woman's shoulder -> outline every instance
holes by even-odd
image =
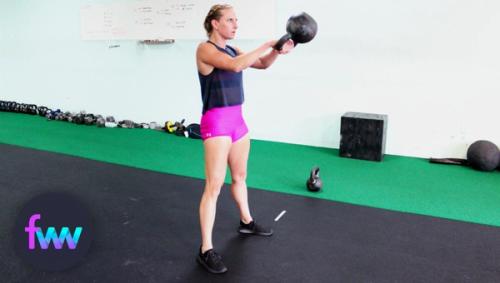
[[[204,41],[205,42],[200,42],[198,45],[197,50],[203,49],[207,48],[210,44],[208,42]]]
[[[197,49],[197,53],[210,53],[216,50],[216,49],[213,45],[208,42],[204,41],[206,42],[200,42],[198,45]]]
[[[201,58],[207,56],[210,52],[210,47],[208,43],[206,42],[200,42],[196,50],[196,54],[197,58]]]

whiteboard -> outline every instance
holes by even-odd
[[[154,39],[199,39],[206,38],[203,22],[211,6],[221,2],[213,0],[138,0],[130,3],[90,4],[82,6],[80,11],[81,21],[81,39],[86,40],[112,40],[133,39],[137,40]],[[275,0],[231,0],[224,2],[233,5],[237,16],[239,25],[236,38],[245,39],[267,39],[275,37]]]

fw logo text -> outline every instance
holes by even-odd
[[[41,249],[46,250],[49,248],[51,241],[56,250],[61,250],[65,242],[67,243],[67,247],[71,250],[75,250],[83,230],[83,228],[79,226],[75,228],[75,229],[72,235],[68,227],[62,227],[58,235],[57,230],[53,227],[48,227],[44,235],[42,228],[35,226],[36,221],[41,219],[41,214],[34,214],[30,217],[28,225],[25,230],[28,234],[28,246],[29,250],[35,250],[35,234]]]

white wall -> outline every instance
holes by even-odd
[[[339,148],[340,115],[349,111],[389,114],[386,153],[422,157],[463,157],[468,145],[477,139],[488,139],[500,145],[498,110],[500,99],[500,1],[482,1],[421,0],[401,1],[384,0],[332,1],[294,1],[276,0],[276,30],[282,30],[289,15],[305,10],[317,20],[319,27],[317,38],[311,43],[299,46],[290,54],[282,57],[268,71],[249,70],[244,73],[246,95],[245,114],[253,138],[285,142]],[[108,49],[109,42],[80,41],[79,7],[87,3],[101,3],[105,1],[47,1],[21,0],[0,2],[0,99],[41,104],[73,111],[84,109],[90,112],[114,115],[118,118],[140,121],[161,121],[187,118],[188,122],[197,122],[201,115],[201,102],[194,58],[197,41],[178,41],[172,46],[142,46],[133,41],[119,41],[120,48]],[[261,41],[237,41],[232,42],[247,51],[257,47]]]

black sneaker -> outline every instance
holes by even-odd
[[[240,225],[238,231],[239,233],[243,234],[247,234],[265,236],[270,236],[274,233],[272,229],[263,227],[253,221],[247,224],[243,223],[240,219]]]
[[[197,262],[201,264],[204,268],[208,270],[209,272],[217,274],[224,273],[227,271],[227,268],[222,261],[222,259],[220,255],[216,253],[213,249],[208,250],[204,253],[201,252],[201,247],[197,258]]]

